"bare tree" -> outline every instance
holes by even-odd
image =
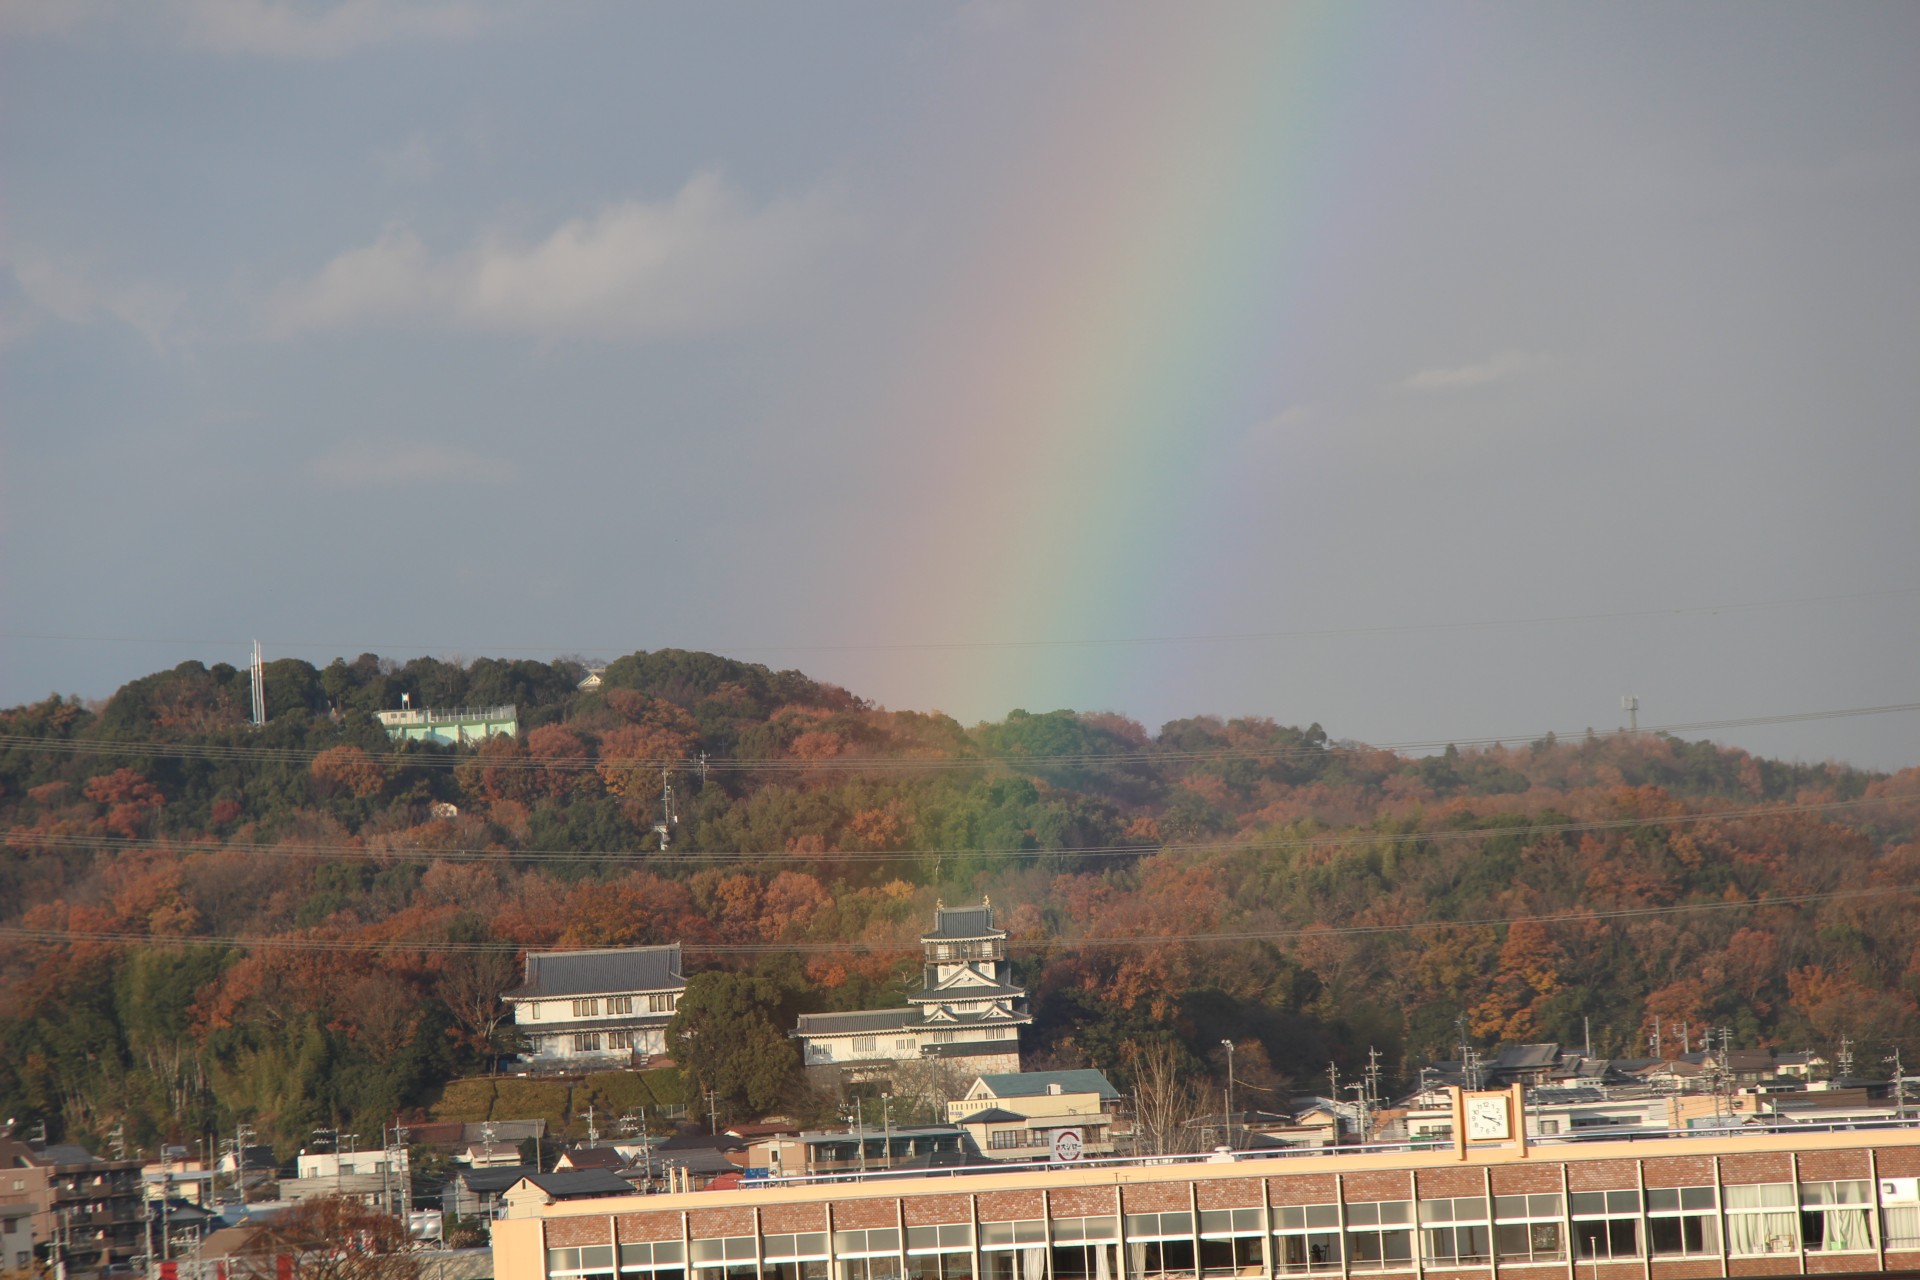
[[[1134,1115],[1133,1144],[1136,1155],[1165,1155],[1199,1150],[1202,1128],[1193,1122],[1204,1117],[1210,1110],[1206,1091],[1182,1068],[1181,1054],[1171,1042],[1159,1040],[1142,1043],[1129,1041],[1122,1045],[1123,1060],[1133,1083]]]
[[[463,952],[451,956],[439,975],[437,993],[463,1034],[463,1039],[476,1052],[492,1059],[498,1051],[497,1032],[508,1011],[500,995],[512,985],[519,972],[513,955],[504,951]]]
[[[245,1252],[257,1257],[287,1256],[291,1259],[293,1275],[299,1280],[418,1280],[421,1268],[418,1259],[410,1253],[411,1239],[407,1225],[392,1216],[347,1198],[324,1197],[305,1200],[275,1218],[271,1226],[249,1244]]]

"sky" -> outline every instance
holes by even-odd
[[[1188,715],[1265,716],[1383,745],[1614,729],[1630,693],[1649,727],[1920,703],[1920,76],[1920,6],[1735,4],[681,4],[451,0],[0,0],[0,705],[114,688],[187,659],[243,663],[256,636],[270,657],[613,657],[642,648],[693,647],[807,672],[884,705],[980,720],[1061,707],[1122,712],[1151,727]],[[1920,712],[1717,728],[1710,736],[1772,756],[1892,769],[1920,763]]]

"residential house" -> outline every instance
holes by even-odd
[[[950,1060],[967,1070],[1019,1071],[1019,1029],[1031,1023],[1024,989],[1013,982],[1007,954],[1007,932],[995,926],[992,904],[984,899],[979,906],[952,908],[937,904],[933,928],[921,937],[924,954],[922,989],[910,997],[906,1008],[803,1015],[794,1034],[801,1042],[805,1065],[862,1080],[886,1079],[897,1063],[925,1058]]]
[[[296,1178],[281,1180],[280,1195],[287,1201],[333,1196],[353,1199],[381,1210],[397,1212],[407,1202],[411,1168],[407,1149],[349,1152],[300,1153],[296,1160]]]
[[[1095,1158],[1113,1155],[1120,1093],[1100,1071],[1085,1069],[1041,1072],[990,1073],[978,1076],[962,1098],[947,1104],[948,1120],[968,1131],[977,1149],[993,1160],[1008,1161]]]
[[[64,1241],[69,1275],[103,1274],[110,1269],[125,1267],[144,1247],[146,1203],[139,1160],[99,1160],[83,1148],[70,1144],[35,1145],[9,1138],[0,1138],[0,1229],[0,1245],[13,1254],[43,1248],[56,1239]],[[23,1240],[20,1224],[27,1222]]]
[[[662,946],[528,953],[523,983],[504,994],[527,1050],[519,1061],[537,1070],[576,1070],[637,1065],[666,1050],[666,1031],[686,985],[681,966],[681,948],[678,943]]]

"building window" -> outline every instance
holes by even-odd
[[[1111,1215],[1055,1219],[1052,1223],[1051,1275],[1054,1280],[1110,1280],[1118,1275],[1118,1218]]]
[[[676,1002],[676,995],[672,993],[656,993],[648,996],[648,1011],[652,1013],[673,1012]]]
[[[829,1270],[828,1235],[824,1232],[766,1235],[762,1241],[763,1275],[768,1280],[827,1280]]]
[[[1571,1195],[1572,1227],[1576,1257],[1581,1260],[1598,1259],[1633,1258],[1640,1256],[1639,1238],[1641,1199],[1638,1189],[1597,1192],[1576,1192]]]
[[[1653,1188],[1646,1191],[1649,1246],[1655,1257],[1687,1256],[1717,1256],[1719,1249],[1715,1191],[1710,1185],[1678,1188]]]
[[[1802,1183],[1800,1226],[1806,1252],[1860,1252],[1873,1250],[1869,1221],[1869,1207],[1872,1203],[1872,1185],[1864,1179]]]
[[[547,1274],[551,1277],[571,1277],[604,1276],[610,1280],[614,1273],[614,1247],[609,1244],[573,1248],[548,1249],[547,1254]]]
[[[608,1033],[607,1042],[609,1050],[632,1050],[635,1046],[636,1033],[632,1031],[617,1031]]]
[[[537,1001],[533,1001],[528,1004],[530,1015],[530,1020],[540,1020],[541,1016],[541,1003]]]
[[[834,1234],[834,1252],[837,1260],[838,1280],[901,1280],[902,1270],[900,1230],[892,1228],[841,1231]]]
[[[957,1223],[932,1226],[908,1227],[906,1231],[907,1258],[906,1263],[907,1280],[973,1280],[973,1230],[970,1224]]]
[[[984,1280],[1046,1280],[1047,1238],[1045,1221],[1036,1219],[980,1224],[979,1243]]]
[[[735,1236],[693,1241],[691,1245],[691,1257],[697,1280],[757,1280],[756,1241],[754,1236]]]
[[[1799,1251],[1797,1205],[1791,1183],[1726,1186],[1723,1190],[1728,1253],[1743,1256],[1792,1253]]]
[[[632,1014],[634,1010],[634,998],[630,995],[608,997],[607,1003],[607,1014],[612,1015]]]
[[[684,1280],[684,1251],[680,1241],[664,1241],[662,1242],[620,1244],[619,1249],[620,1268],[623,1274],[648,1273],[653,1280]]]
[[[1413,1206],[1411,1200],[1353,1203],[1346,1205],[1346,1236],[1350,1269],[1357,1271],[1411,1269],[1413,1254],[1412,1234]]]
[[[1418,1210],[1423,1230],[1427,1261],[1437,1263],[1460,1264],[1483,1264],[1491,1258],[1491,1246],[1486,1197],[1460,1197],[1419,1201]]]
[[[1262,1275],[1266,1269],[1264,1242],[1266,1231],[1259,1208],[1242,1208],[1225,1210],[1202,1210],[1199,1216],[1199,1263],[1202,1276],[1219,1277]]]
[[[853,1037],[853,1050],[857,1053],[873,1054],[877,1052],[877,1037],[873,1035],[863,1035]]]
[[[1494,1243],[1498,1260],[1503,1263],[1562,1261],[1566,1258],[1562,1195],[1554,1194],[1494,1196]]]
[[[599,998],[572,999],[572,1016],[578,1018],[599,1016]]]
[[[1920,1205],[1892,1205],[1882,1209],[1883,1246],[1889,1251],[1900,1250],[1920,1250]]]
[[[900,1038],[895,1041],[895,1053],[903,1056],[912,1054],[915,1049],[915,1041],[911,1038]]]
[[[1187,1212],[1155,1213],[1126,1215],[1126,1233],[1129,1252],[1129,1276],[1149,1276],[1167,1274],[1191,1275],[1196,1271],[1197,1255],[1192,1214]]]
[[[587,1053],[600,1051],[601,1043],[601,1034],[597,1033],[576,1033],[573,1037],[573,1047],[575,1053]]]
[[[1342,1254],[1338,1204],[1275,1207],[1272,1211],[1276,1241],[1276,1273],[1297,1274],[1340,1270]]]
[[[1007,1129],[990,1132],[989,1137],[989,1150],[1002,1150],[1015,1149],[1025,1145],[1026,1131],[1019,1129]]]

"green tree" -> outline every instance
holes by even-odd
[[[724,972],[709,972],[691,976],[668,1033],[682,1072],[701,1096],[714,1093],[725,1112],[762,1115],[777,1105],[795,1083],[800,1063],[794,1043],[783,1030],[785,994],[777,984],[763,977]]]

